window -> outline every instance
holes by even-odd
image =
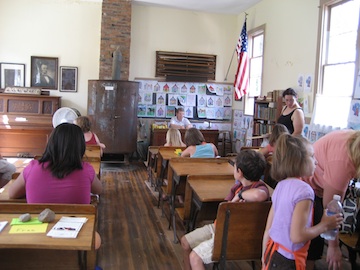
[[[357,73],[359,66],[359,43],[359,16],[360,0],[321,0],[321,33],[319,42],[318,75],[317,84],[318,88],[315,100],[314,112],[312,122],[316,124],[343,128],[347,127],[347,123],[351,100],[353,95]]]
[[[248,32],[248,46],[249,44],[248,50],[250,71],[249,78],[250,79],[249,88],[250,88],[249,93],[245,98],[245,114],[249,115],[253,115],[254,105],[254,97],[261,95],[262,84],[263,64],[264,39],[265,31],[265,25],[256,28]]]

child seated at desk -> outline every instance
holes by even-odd
[[[84,137],[81,128],[74,124],[64,123],[59,125],[53,130],[46,147],[45,151],[39,160],[33,159],[9,188],[9,198],[14,199],[26,197],[27,203],[45,203],[68,204],[90,204],[91,199],[90,193],[100,194],[102,191],[102,185],[93,168],[89,163],[81,161],[86,149]],[[101,242],[99,234],[96,235],[95,247],[99,247]]]
[[[259,180],[264,171],[266,165],[265,160],[263,155],[253,150],[248,149],[240,152],[236,158],[236,164],[234,164],[234,177],[237,182],[235,184],[231,189],[225,200],[235,202],[260,202],[269,200],[269,192],[265,184]],[[208,264],[212,263],[212,256],[214,241],[215,223],[213,223],[197,229],[185,235],[181,239],[181,244],[183,249],[184,265],[184,270],[195,269],[205,269],[204,264]]]
[[[187,146],[183,143],[183,142],[181,138],[181,134],[179,130],[174,128],[169,128],[166,134],[166,142],[164,145],[164,146],[185,147]]]
[[[95,133],[91,132],[91,123],[89,118],[85,116],[81,116],[74,120],[74,124],[78,125],[82,130],[84,135],[86,145],[99,145],[100,147],[101,153],[101,157],[103,154],[103,149],[107,148],[106,147],[105,144],[101,143],[98,137]]]
[[[218,151],[216,147],[213,143],[206,143],[203,134],[196,128],[191,128],[186,131],[184,140],[187,147],[182,153],[180,157],[204,158],[213,158],[217,156],[218,156]]]
[[[275,148],[275,145],[277,140],[280,136],[282,134],[289,134],[289,132],[286,126],[282,124],[275,124],[271,133],[269,137],[269,143],[264,147],[259,150],[265,157],[269,157],[267,156],[272,155]]]

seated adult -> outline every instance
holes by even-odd
[[[301,107],[300,106],[297,101],[297,93],[291,88],[287,88],[283,93],[283,97],[285,101],[285,105],[282,110],[281,114],[277,121],[277,123],[282,124],[286,126],[290,134],[295,135],[301,135],[305,123],[304,114]]]
[[[218,156],[218,151],[216,147],[213,143],[206,143],[206,142],[203,135],[198,129],[194,128],[191,128],[186,131],[184,139],[185,143],[188,147],[182,152],[181,157],[203,158],[213,158],[217,156]]]
[[[185,111],[184,113],[184,108],[180,107],[176,109],[176,116],[171,118],[169,126],[171,128],[184,129],[188,129],[192,127],[192,125],[188,119],[184,117]]]
[[[33,159],[9,188],[9,198],[13,199],[25,197],[28,203],[46,203],[69,204],[90,204],[91,200],[90,193],[100,194],[102,191],[102,185],[93,168],[89,163],[81,161],[86,149],[84,136],[80,127],[74,124],[64,123],[57,126],[52,133],[47,144],[45,151],[39,160]],[[96,236],[95,247],[99,248],[101,242],[98,233]]]

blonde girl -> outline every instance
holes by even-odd
[[[182,142],[181,135],[180,131],[179,130],[174,128],[171,128],[167,131],[166,136],[166,144],[165,142],[164,146],[172,146],[185,147],[186,145]]]
[[[328,230],[338,228],[342,220],[341,214],[330,216],[324,214],[319,224],[312,226],[312,212],[314,197],[314,192],[310,185],[304,182],[301,177],[310,176],[314,173],[316,162],[312,145],[304,139],[300,137],[295,137],[288,134],[282,134],[277,141],[272,163],[271,174],[273,179],[280,181],[276,187],[272,197],[272,206],[269,213],[266,227],[263,239],[263,269],[285,269],[304,270],[306,266],[307,251],[309,246],[310,240]]]

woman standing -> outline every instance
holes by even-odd
[[[287,88],[283,93],[283,97],[285,101],[285,105],[282,110],[281,114],[277,121],[277,123],[282,124],[286,126],[290,134],[295,135],[301,135],[303,130],[305,121],[304,120],[304,114],[300,106],[297,101],[297,93],[291,88]]]
[[[318,140],[313,144],[315,157],[318,163],[313,177],[303,179],[312,187],[315,192],[314,213],[314,225],[320,221],[323,213],[323,209],[331,200],[334,194],[340,195],[343,199],[351,179],[360,176],[360,131],[348,130],[338,130],[329,133]],[[338,239],[328,242],[327,257],[327,261],[329,265],[329,269],[341,269],[341,262],[342,254],[339,245]],[[318,237],[312,240],[309,250],[308,255],[307,269],[313,269],[315,260],[320,259],[323,253],[324,239]]]

